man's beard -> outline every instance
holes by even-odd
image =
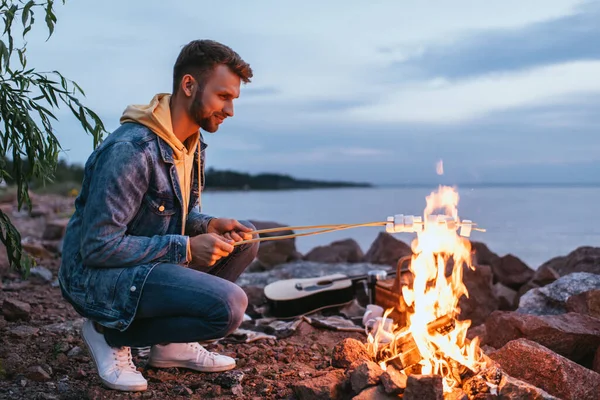
[[[196,90],[192,103],[190,107],[190,115],[196,124],[199,125],[202,130],[212,133],[217,131],[219,126],[218,125],[213,117],[216,113],[207,114],[204,110],[204,106],[202,101],[203,91],[198,87]]]

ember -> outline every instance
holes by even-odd
[[[459,220],[457,208],[459,196],[453,188],[443,186],[426,198],[427,205],[424,211],[423,228],[415,230],[417,235],[412,244],[413,255],[408,266],[412,279],[405,279],[402,287],[396,286],[401,292],[396,294],[401,304],[387,310],[383,316],[383,322],[391,315],[394,321],[390,329],[386,323],[377,324],[368,337],[368,349],[384,370],[391,365],[409,374],[441,375],[444,392],[449,393],[462,385],[463,380],[481,371],[486,365],[477,339],[470,342],[466,337],[471,321],[457,319],[460,312],[458,303],[461,296],[468,296],[462,273],[464,264],[472,269],[470,242],[457,233],[457,229],[465,225]]]

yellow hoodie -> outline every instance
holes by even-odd
[[[137,122],[149,128],[158,136],[166,142],[173,150],[173,156],[182,193],[183,209],[182,234],[184,234],[191,191],[192,173],[194,158],[194,154],[199,141],[199,131],[187,140],[185,145],[175,135],[173,131],[169,104],[170,94],[161,93],[154,96],[149,105],[129,105],[124,112],[120,120],[121,124],[127,122]],[[198,165],[198,174],[200,169]]]

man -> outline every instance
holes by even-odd
[[[214,41],[201,40],[191,42],[182,49],[174,66],[173,94],[157,94],[147,106],[128,106],[121,118],[121,124],[87,160],[81,193],[75,201],[75,212],[68,225],[63,247],[63,259],[59,274],[60,285],[64,296],[85,319],[82,335],[96,365],[101,381],[109,388],[126,391],[138,391],[147,389],[147,382],[133,365],[130,346],[151,346],[149,365],[156,367],[182,367],[207,372],[224,371],[235,367],[235,359],[206,351],[198,342],[227,336],[241,324],[247,304],[247,297],[241,288],[233,283],[255,257],[258,247],[256,243],[235,243],[252,238],[253,225],[232,219],[215,218],[200,213],[200,196],[204,183],[204,153],[206,146],[199,131],[216,132],[225,118],[234,116],[233,101],[239,97],[241,82],[250,82],[253,70],[232,49]]]

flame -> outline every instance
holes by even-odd
[[[456,233],[459,222],[457,209],[459,196],[455,189],[441,185],[438,190],[426,197],[427,205],[424,211],[424,226],[412,243],[413,254],[409,268],[414,278],[411,286],[402,286],[401,297],[408,307],[407,326],[398,327],[395,323],[390,331],[385,332],[383,328],[386,324],[379,324],[374,335],[370,334],[368,340],[370,349],[379,359],[380,363],[386,364],[401,356],[402,350],[398,344],[406,341],[407,335],[411,334],[421,358],[420,363],[422,374],[434,374],[443,376],[444,390],[448,392],[461,384],[460,370],[469,369],[475,373],[484,366],[477,339],[469,342],[465,336],[472,321],[456,319],[460,313],[459,300],[463,295],[468,297],[468,291],[463,282],[463,264],[472,269],[470,242]],[[434,322],[438,323],[443,329],[431,329]],[[392,309],[385,311],[383,319],[387,319]],[[392,335],[392,339],[384,340]]]

